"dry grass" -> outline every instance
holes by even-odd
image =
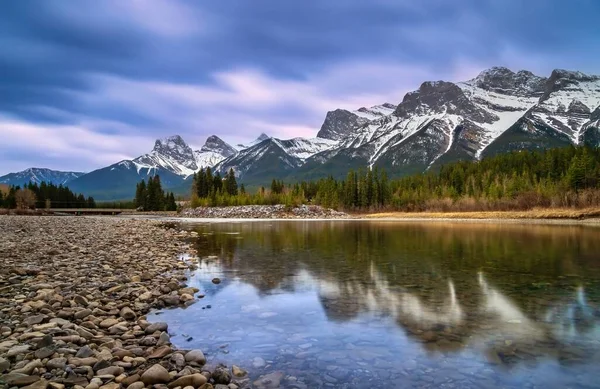
[[[592,207],[594,208],[576,209],[568,209],[552,208],[536,209],[524,211],[495,211],[473,212],[395,212],[378,213],[362,215],[363,218],[376,219],[581,219],[596,218],[600,217],[600,207]]]

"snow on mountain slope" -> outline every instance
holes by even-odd
[[[232,168],[238,176],[245,176],[250,171],[255,172],[267,169],[277,168],[277,164],[283,170],[289,170],[303,165],[306,160],[314,155],[333,148],[338,145],[338,142],[328,139],[318,138],[307,139],[303,138],[296,138],[287,140],[283,140],[275,138],[267,138],[261,142],[240,151],[236,154],[225,159],[215,166],[215,170],[219,171],[223,174]],[[276,166],[266,166],[266,160]]]
[[[355,111],[352,111],[352,113],[360,117],[364,118],[368,120],[374,120],[392,114],[396,108],[396,106],[392,104],[388,103],[383,103],[385,104],[375,106],[368,108],[363,107]]]
[[[149,153],[136,158],[132,162],[135,164],[138,171],[142,168],[154,168],[161,167],[178,175],[185,176],[192,175],[198,168],[193,150],[178,134],[164,139],[160,139],[155,142],[154,149]]]
[[[194,155],[197,167],[200,168],[213,167],[224,159],[233,155],[237,154],[237,150],[222,140],[218,137],[213,135],[208,138],[203,147],[199,150],[194,151]]]
[[[6,184],[10,185],[21,186],[28,184],[30,182],[40,184],[41,182],[52,183],[56,185],[65,185],[77,178],[85,174],[80,172],[69,172],[57,171],[45,168],[30,168],[20,172],[12,173],[0,177],[0,184]]]
[[[569,137],[574,144],[578,143],[583,130],[587,128],[587,124],[590,120],[591,114],[600,104],[600,77],[587,75],[582,73],[556,69],[546,83],[546,90],[539,103],[531,113],[530,118],[534,123],[546,126]]]

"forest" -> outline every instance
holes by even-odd
[[[238,186],[235,174],[232,169],[223,177],[207,168],[194,175],[192,191],[192,206],[220,206],[262,204],[285,204],[290,206],[309,203],[352,212],[379,211],[386,210],[414,212],[427,211],[457,211],[528,210],[536,208],[580,208],[600,206],[600,149],[581,146],[535,151],[519,151],[486,158],[480,161],[462,161],[443,166],[438,170],[391,180],[384,170],[367,168],[348,172],[345,180],[337,180],[331,177],[309,182],[287,183],[274,179],[269,188],[261,187],[253,194],[247,193],[243,185]]]
[[[177,211],[177,206],[173,192],[168,193],[163,190],[159,174],[154,176],[149,178],[148,181],[142,180],[137,184],[135,198],[133,203],[136,208],[141,211]]]
[[[5,186],[0,189],[0,208],[18,209],[31,209],[35,208],[39,209],[52,208],[96,208],[95,200],[91,197],[86,197],[82,194],[77,194],[73,192],[67,187],[50,183],[43,182],[38,185],[37,183],[30,183],[22,187],[18,186]]]

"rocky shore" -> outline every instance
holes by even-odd
[[[319,206],[311,205],[302,205],[295,207],[287,207],[284,205],[247,205],[243,206],[217,207],[202,207],[185,209],[181,214],[182,217],[205,218],[241,218],[248,219],[340,219],[351,218],[348,214]]]
[[[1,216],[0,221],[0,256],[2,263],[0,270],[0,388],[51,389],[75,388],[80,389],[154,388],[167,389],[182,388],[233,389],[247,385],[246,371],[238,367],[208,366],[202,350],[177,350],[171,345],[167,323],[149,323],[144,315],[153,309],[191,305],[200,297],[198,290],[185,285],[187,271],[195,266],[182,260],[180,253],[193,253],[184,240],[188,233],[166,228],[155,222],[106,218]]]

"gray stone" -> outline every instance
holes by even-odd
[[[93,350],[88,346],[86,344],[84,347],[80,348],[76,355],[77,358],[85,358],[93,356],[94,354]]]
[[[231,381],[231,375],[227,369],[223,367],[217,367],[213,372],[211,376],[211,377],[217,385],[218,384],[228,385]]]
[[[50,370],[57,369],[65,370],[64,369],[67,363],[67,359],[65,358],[59,357],[61,358],[55,358],[48,361],[46,365],[46,368]]]
[[[188,352],[185,356],[186,363],[187,362],[196,363],[202,365],[206,364],[206,358],[201,350],[197,349]]]
[[[158,331],[162,332],[167,331],[168,327],[168,324],[163,322],[159,322],[151,324],[145,329],[146,334],[153,334],[153,333]]]
[[[0,374],[5,372],[6,371],[10,368],[10,362],[7,360],[1,357],[0,358]]]

